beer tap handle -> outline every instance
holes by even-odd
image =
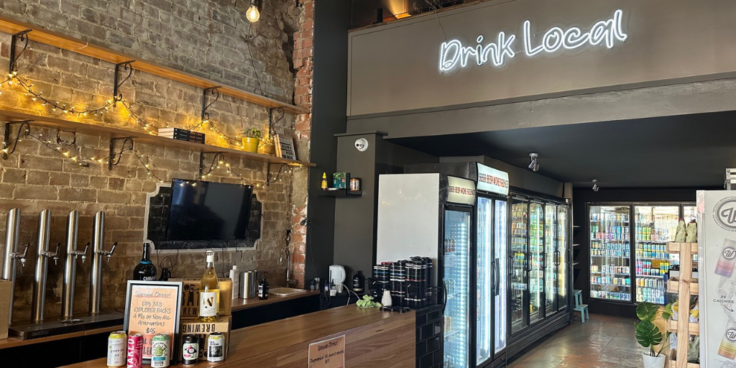
[[[57,243],[55,253],[51,254],[50,255],[54,262],[55,266],[58,264],[58,257],[61,244],[62,243]]]
[[[108,263],[116,248],[118,243],[116,242],[114,242],[112,247],[110,251],[106,252],[107,260]]]
[[[24,268],[26,261],[26,257],[28,249],[30,245],[30,243],[23,246],[25,247],[24,251],[22,255],[17,254],[14,254],[14,258],[19,258],[21,262],[21,266]]]
[[[88,249],[91,244],[89,241],[85,246],[85,248],[83,252],[81,254],[81,258],[83,265],[85,262]]]

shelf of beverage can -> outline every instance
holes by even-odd
[[[688,331],[689,335],[699,335],[699,323],[688,323]],[[677,329],[677,320],[669,320],[668,327],[668,331],[671,332],[678,332]]]
[[[677,280],[668,280],[667,283],[667,292],[672,293],[679,293],[679,281]],[[698,284],[697,282],[691,282],[689,286],[691,296],[692,295],[698,295],[699,291]]]
[[[663,278],[663,276],[661,275],[644,275],[636,274],[636,277],[640,277],[655,278]]]
[[[630,277],[630,274],[613,273],[597,272],[590,272],[593,274],[599,274],[612,275],[617,276]]]
[[[599,255],[591,255],[591,257],[596,258],[619,258],[630,259],[630,256],[617,256]]]
[[[669,259],[667,258],[655,258],[641,257],[637,256],[637,260],[654,260],[665,261],[669,261]]]
[[[666,244],[670,242],[666,241],[661,241],[647,240],[635,239],[636,243],[649,243],[662,244]]]
[[[591,241],[603,242],[618,243],[630,243],[630,240],[626,240],[610,239],[591,239]]]
[[[629,285],[624,285],[609,283],[591,283],[591,285],[608,286],[620,287],[627,288],[631,288],[631,286]]]

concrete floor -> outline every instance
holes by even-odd
[[[636,343],[634,328],[634,319],[607,316],[591,314],[591,319],[584,324],[580,322],[579,316],[577,312],[575,321],[569,326],[561,330],[508,365],[509,368],[624,368],[637,368],[642,366],[641,352],[645,350]]]

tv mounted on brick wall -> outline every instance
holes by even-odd
[[[190,180],[174,179],[172,185],[173,190],[169,215],[166,240],[173,241],[218,240],[228,240],[245,239],[249,221],[251,198],[253,191],[253,187],[249,185],[232,184]]]

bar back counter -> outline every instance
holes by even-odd
[[[400,313],[384,312],[377,309],[359,309],[354,304],[235,330],[231,332],[230,351],[223,363],[200,362],[189,367],[201,367],[216,366],[220,368],[233,367],[286,368],[309,367],[308,358],[310,344],[345,335],[345,366],[353,368],[369,367],[396,368],[414,367],[415,363],[415,343],[416,325],[415,312]],[[107,368],[105,358],[67,366],[71,368]]]

